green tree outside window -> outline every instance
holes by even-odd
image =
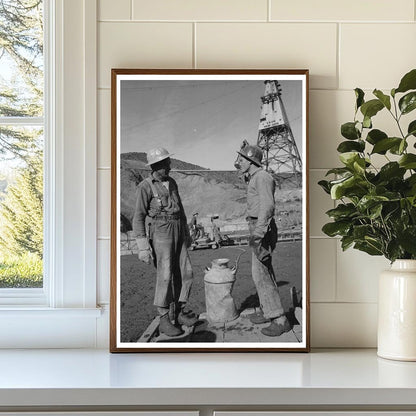
[[[43,92],[44,88],[43,17],[43,2],[39,0],[0,0],[0,226],[0,288],[43,287],[43,150],[43,125],[44,115]]]

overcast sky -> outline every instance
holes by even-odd
[[[178,159],[212,169],[227,170],[234,170],[233,164],[236,157],[236,152],[245,138],[252,144],[256,144],[257,139],[261,108],[261,97],[265,92],[265,85],[263,81],[223,81],[219,80],[203,81],[194,80],[186,81],[161,80],[161,81],[121,80],[121,142],[120,147],[121,153],[132,152],[145,152],[154,147],[164,147]],[[283,101],[299,151],[302,155],[302,82],[297,80],[281,81]]]

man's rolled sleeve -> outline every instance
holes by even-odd
[[[142,238],[146,237],[146,233],[145,220],[148,213],[148,209],[151,196],[143,181],[139,186],[137,196],[135,210],[132,227],[133,227],[133,233],[135,238]]]

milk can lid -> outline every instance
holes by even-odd
[[[218,258],[220,259],[216,259],[212,260],[212,266],[220,267],[223,268],[228,267],[228,262],[229,264],[230,259],[226,258]]]

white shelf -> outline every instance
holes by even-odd
[[[24,407],[34,409],[43,407],[88,406],[133,406],[137,408],[144,406],[262,406],[286,407],[299,406],[382,406],[409,406],[416,409],[416,363],[397,362],[378,358],[375,350],[315,350],[310,353],[223,353],[111,354],[104,350],[0,350],[0,409]]]

